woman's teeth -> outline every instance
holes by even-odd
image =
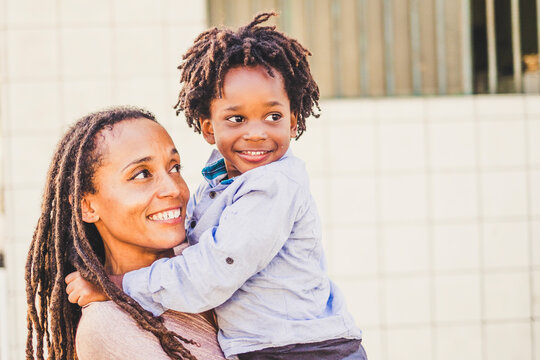
[[[173,209],[175,210],[171,210],[160,212],[149,216],[147,217],[151,220],[167,220],[179,218],[181,214],[181,210],[179,209]]]

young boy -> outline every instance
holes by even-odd
[[[305,119],[313,114],[313,107],[318,107],[319,89],[312,77],[307,60],[309,52],[296,41],[269,27],[258,26],[273,14],[259,14],[250,24],[235,31],[212,29],[201,34],[183,58],[181,81],[183,85],[176,108],[184,112],[189,125],[202,134],[205,140],[216,147],[203,171],[206,180],[195,193],[189,203],[186,216],[187,237],[190,244],[179,257],[157,260],[152,266],[125,274],[122,283],[124,291],[156,316],[168,309],[196,313],[215,308],[219,327],[218,340],[226,356],[238,355],[239,359],[366,359],[359,332],[346,308],[343,296],[327,276],[321,240],[320,220],[309,187],[309,181],[303,162],[294,156],[289,149],[290,139],[299,137],[305,129]]]

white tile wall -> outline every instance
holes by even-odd
[[[394,226],[387,226],[382,229],[380,239],[382,250],[382,254],[383,264],[382,269],[384,273],[391,274],[427,273],[429,268],[429,239],[428,230],[425,226],[407,225],[398,225]]]
[[[516,268],[527,269],[529,265],[529,239],[528,224],[523,220],[518,222],[512,222],[504,223],[500,222],[494,223],[483,223],[483,230],[483,258],[484,268],[490,270],[499,270],[511,268]]]
[[[529,160],[531,164],[536,166],[540,165],[540,141],[537,140],[540,138],[540,119],[536,120],[531,120],[528,122],[527,135],[527,142],[529,149]]]
[[[10,123],[8,128],[11,135],[18,135],[30,133],[40,134],[44,131],[59,131],[61,124],[61,112],[60,83],[56,81],[45,81],[41,82],[16,82],[8,84],[2,87],[2,92],[5,92],[6,98],[5,106],[6,110],[9,114]],[[32,106],[25,105],[32,101]],[[2,128],[5,132],[6,127]]]
[[[480,271],[479,226],[476,222],[471,223],[443,224],[433,226],[432,232],[433,250],[433,266],[436,271],[443,272]]]
[[[438,98],[431,98],[426,101],[425,108],[427,120],[431,122],[440,122],[457,123],[465,121],[466,122],[473,120],[475,117],[475,104],[477,98],[469,97],[440,97]]]
[[[540,170],[531,170],[529,173],[529,181],[531,189],[529,190],[531,191],[530,198],[531,212],[533,216],[540,216]]]
[[[371,224],[375,222],[376,217],[375,180],[375,176],[331,176],[328,191],[330,191],[330,218],[333,224],[337,225],[354,224]],[[351,204],[345,206],[344,203]]]
[[[150,0],[131,1],[129,0],[117,0],[113,2],[113,18],[115,22],[120,25],[134,25],[138,27],[142,25],[150,24],[154,25],[163,22],[164,8],[162,8],[165,4],[162,2],[157,2]]]
[[[154,26],[148,27],[121,27],[115,31],[114,48],[114,65],[115,75],[121,78],[126,79],[146,77],[159,78],[159,76],[164,74],[165,69],[164,65],[163,36],[164,31],[163,27]]]
[[[427,218],[427,207],[426,178],[424,174],[411,174],[409,175],[382,175],[379,181],[380,189],[380,204],[381,218],[383,222],[399,222],[422,221]]]
[[[358,226],[350,225],[336,227],[331,230],[330,234],[332,241],[332,258],[328,260],[333,264],[333,275],[346,277],[355,276],[360,277],[373,276],[377,275],[379,267],[379,263],[377,255],[378,249],[378,240],[376,226]]]
[[[94,0],[90,1],[80,1],[76,2],[68,1],[63,1],[59,2],[59,7],[58,11],[60,23],[61,25],[72,26],[106,26],[111,24],[112,20],[112,2],[105,0]]]
[[[532,315],[536,318],[540,316],[540,271],[536,270],[535,269],[532,273],[532,283],[531,296],[533,300],[532,303],[533,314]]]
[[[480,165],[487,168],[491,167],[514,166],[519,166],[523,167],[525,165],[526,151],[524,139],[525,137],[525,123],[524,119],[512,119],[508,121],[481,121],[479,124],[479,130],[480,136],[479,140],[480,160]]]
[[[364,332],[364,345],[371,360],[522,359],[540,358],[540,329],[536,321],[540,314],[540,109],[540,96],[499,96],[323,100],[321,118],[308,120],[308,131],[292,146],[296,154],[305,160],[311,176],[311,188],[321,213],[325,246],[330,273],[347,297],[349,309]],[[183,52],[206,25],[205,1],[147,1],[39,2],[28,0],[0,0],[0,112],[5,213],[1,215],[4,226],[0,246],[6,253],[7,289],[1,289],[8,297],[9,359],[23,359],[26,325],[23,274],[26,250],[38,216],[43,180],[54,145],[65,126],[88,112],[113,104],[128,103],[150,108],[170,131],[182,156],[185,178],[193,192],[200,179],[200,168],[212,149],[172,111],[179,90],[177,65]]]
[[[7,14],[6,18],[8,26],[50,26],[55,25],[57,17],[56,7],[56,3],[49,1],[19,0],[5,0],[5,6]]]
[[[475,112],[477,117],[481,120],[485,120],[489,121],[494,120],[516,120],[523,119],[525,114],[525,97],[517,95],[503,96],[495,96],[484,95],[480,96],[477,96],[475,100]]]
[[[485,316],[487,320],[500,320],[523,319],[529,318],[531,314],[530,303],[531,299],[530,278],[530,273],[523,271],[516,272],[486,273],[484,276],[484,306]]]
[[[429,143],[429,149],[430,167],[435,170],[460,169],[472,169],[476,167],[475,144],[475,129],[473,121],[462,122],[455,120],[451,120],[447,122],[436,122],[429,118],[430,122],[428,139]]]
[[[478,205],[477,178],[476,174],[468,172],[466,173],[438,173],[434,174],[430,177],[432,190],[431,201],[432,218],[436,221],[440,220],[473,219],[477,217],[479,213]]]
[[[321,165],[330,170],[334,174],[346,174],[366,172],[372,174],[375,170],[375,127],[373,123],[362,122],[358,123],[342,124],[339,118],[336,125],[329,126],[325,137],[322,141],[328,141],[328,146],[330,161],[321,162]],[[311,135],[311,129],[308,128],[308,132],[300,138],[299,142],[304,142],[304,136],[308,142]],[[308,149],[319,151],[325,151],[323,147],[314,144]],[[308,127],[319,119],[308,119]],[[354,156],[354,161],[351,160]]]
[[[516,359],[530,359],[532,350],[531,337],[531,325],[526,321],[521,323],[496,323],[486,325],[486,359],[491,360]]]
[[[425,148],[424,125],[420,123],[418,124],[381,124],[378,129],[379,159],[379,165],[383,171],[388,170],[412,170],[423,169],[425,166],[425,157],[426,152]]]
[[[436,277],[434,282],[435,304],[435,322],[446,324],[448,323],[453,324],[461,322],[479,321],[481,318],[481,303],[480,276],[477,272],[472,274],[446,275],[441,275]]]
[[[40,29],[20,29],[6,30],[7,42],[7,75],[11,81],[21,81],[36,82],[46,80],[57,80],[60,68],[58,47],[59,41],[58,31],[49,27]],[[34,10],[27,13],[38,14]]]
[[[61,61],[62,67],[60,72],[65,80],[108,80],[112,74],[112,55],[111,53],[112,41],[111,37],[112,33],[111,29],[106,27],[100,28],[90,27],[78,28],[65,26],[61,31],[60,37],[61,49]]]
[[[471,325],[460,325],[440,326],[435,330],[436,336],[436,359],[441,360],[469,359],[472,360],[483,360],[482,351],[482,345],[480,341],[482,330],[480,324],[473,324]]]
[[[527,201],[528,197],[527,188],[527,176],[525,171],[502,171],[500,172],[483,172],[481,175],[481,182],[482,212],[485,217],[524,217],[527,213]]]
[[[530,234],[531,240],[531,245],[532,255],[531,253],[532,261],[532,265],[536,267],[540,265],[540,221],[536,220],[529,223]]]
[[[387,331],[387,359],[401,359],[405,358],[420,360],[429,360],[433,359],[433,336],[430,328],[426,326],[421,327],[403,328],[392,328]]]
[[[420,275],[408,277],[398,277],[388,278],[384,281],[385,295],[383,302],[385,306],[385,317],[388,325],[393,326],[428,324],[431,320],[430,301],[431,293],[429,283],[429,278],[425,276]],[[358,319],[361,325],[362,319]]]

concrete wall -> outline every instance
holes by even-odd
[[[364,330],[364,343],[371,359],[540,359],[540,332],[536,323],[540,308],[540,96],[498,96],[353,100],[326,100],[321,103],[323,111],[321,119],[309,119],[308,131],[293,147],[296,154],[305,159],[312,178],[312,188],[323,219],[326,250],[332,277],[341,286],[359,326]],[[173,136],[182,156],[185,177],[192,190],[200,180],[199,170],[211,149],[172,112],[178,90],[178,65],[181,54],[206,24],[205,1],[133,1],[127,0],[59,1],[0,0],[0,105],[2,168],[4,208],[1,218],[0,248],[5,252],[5,286],[0,289],[0,299],[5,296],[8,309],[0,310],[0,331],[7,331],[7,340],[0,341],[0,359],[24,359],[26,301],[23,276],[26,253],[39,212],[40,198],[47,168],[54,147],[65,126],[90,111],[114,104],[135,104],[152,110]]]

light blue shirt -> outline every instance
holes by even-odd
[[[207,181],[200,186],[189,202],[186,218],[187,237],[191,245],[180,256],[156,261],[149,267],[127,273],[123,281],[124,291],[157,316],[167,309],[195,313],[215,308],[219,327],[218,340],[226,356],[284,345],[315,342],[338,338],[361,339],[361,333],[346,308],[343,295],[328,277],[321,240],[321,226],[315,203],[309,189],[309,180],[303,163],[289,150],[280,160],[248,171],[240,176],[222,181],[226,176],[224,162],[219,153],[215,150],[203,172]]]

